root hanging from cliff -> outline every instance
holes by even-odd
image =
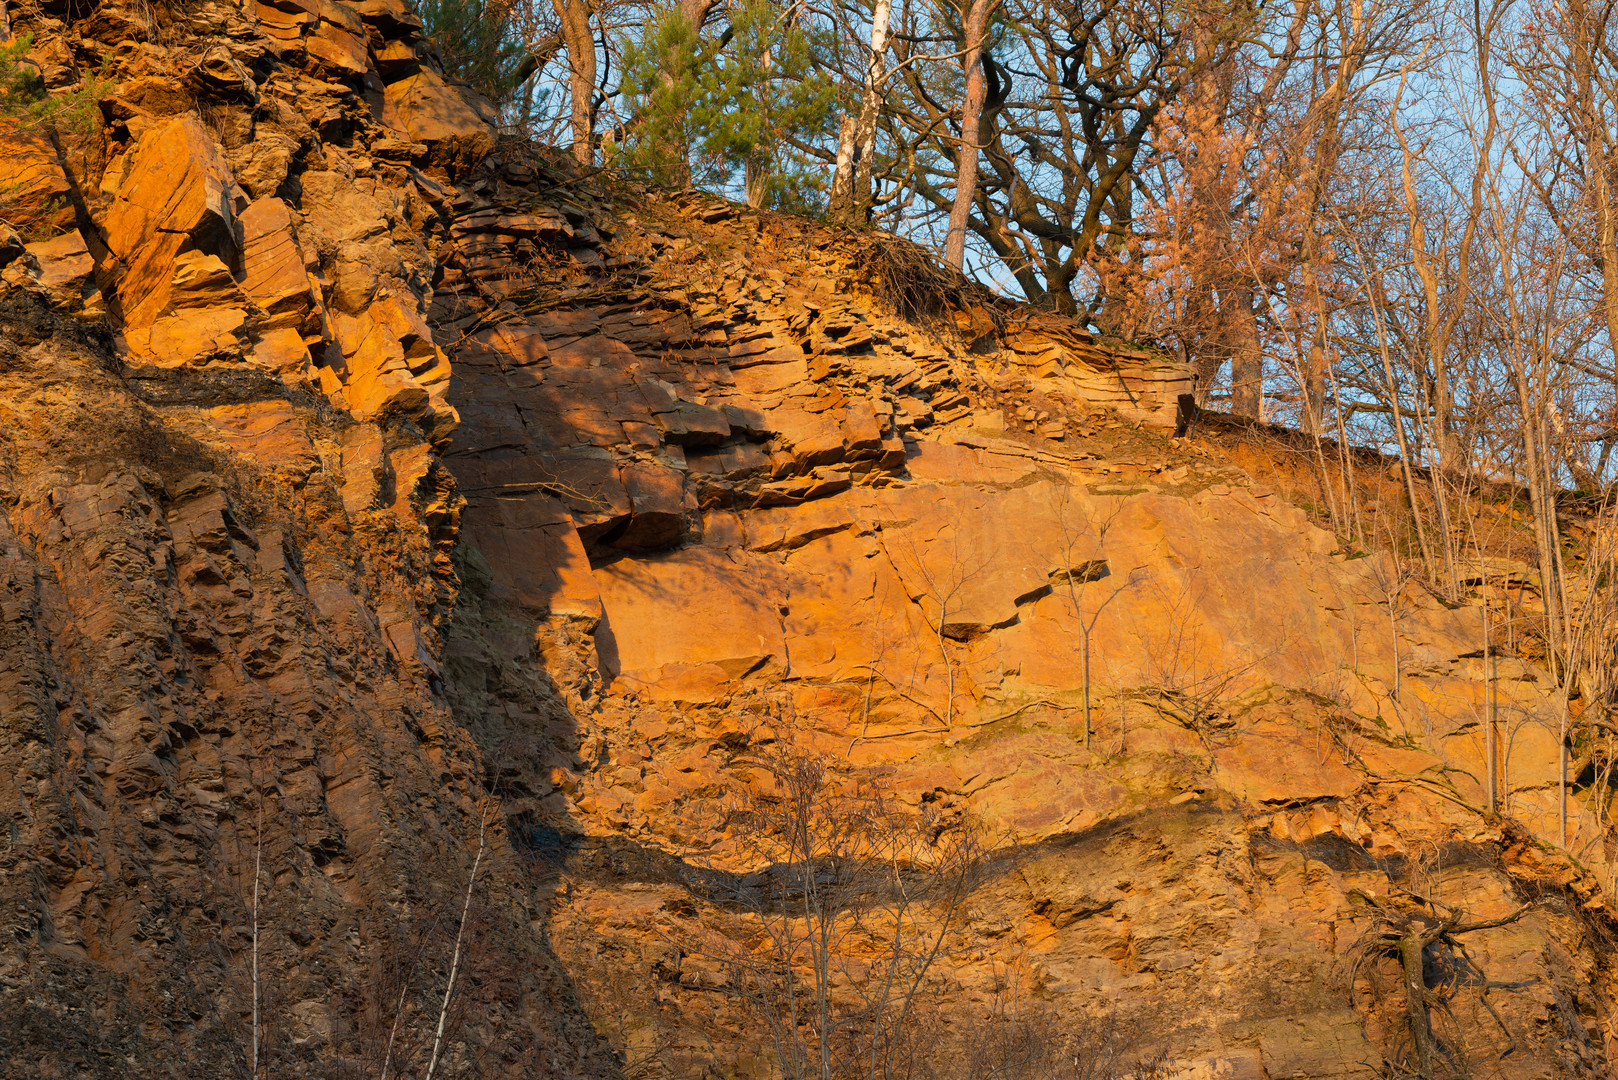
[[[1439,1036],[1432,1021],[1435,1010],[1449,1014],[1455,983],[1437,990],[1428,985],[1428,974],[1440,950],[1474,971],[1486,995],[1489,982],[1475,968],[1457,939],[1462,935],[1516,923],[1535,907],[1530,903],[1505,916],[1486,920],[1466,920],[1464,910],[1428,900],[1423,906],[1414,896],[1377,897],[1355,888],[1349,895],[1376,911],[1376,921],[1357,947],[1358,963],[1371,956],[1385,956],[1398,962],[1402,978],[1408,1054],[1393,1063],[1397,1071],[1390,1074],[1420,1080],[1449,1080],[1467,1075],[1465,1052]],[[1484,996],[1481,1001],[1508,1040],[1503,1056],[1514,1048],[1503,1020]]]
[[[997,336],[1003,332],[1005,317],[990,291],[961,274],[937,263],[923,247],[905,240],[874,234],[856,233],[849,230],[844,239],[853,253],[852,270],[871,284],[875,296],[903,318],[935,331],[941,328],[956,336],[974,340],[990,332]]]

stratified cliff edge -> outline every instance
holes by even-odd
[[[1558,848],[1556,707],[1548,675],[1523,658],[1497,660],[1504,814],[1488,813],[1482,724],[1490,691],[1482,610],[1408,588],[1386,555],[1349,551],[1281,495],[1256,484],[1217,439],[1173,437],[1183,374],[1154,353],[1102,347],[1060,319],[1019,310],[939,274],[903,244],[750,211],[702,194],[648,191],[495,137],[489,107],[433,70],[403,0],[281,0],[179,7],[19,3],[9,13],[55,88],[105,69],[104,133],[64,143],[21,128],[0,133],[0,182],[59,228],[42,239],[0,234],[0,894],[0,1063],[14,1077],[249,1075],[256,996],[263,1076],[421,1074],[465,913],[443,1076],[770,1076],[758,1035],[698,945],[708,934],[747,938],[746,917],[692,886],[701,875],[754,869],[726,811],[782,746],[812,753],[840,776],[877,775],[900,803],[980,824],[1001,847],[929,985],[945,1034],[979,1021],[1009,980],[1065,1028],[1127,1023],[1183,1077],[1369,1077],[1401,1052],[1398,972],[1362,948],[1383,898],[1427,896],[1489,922],[1532,902],[1526,915],[1434,952],[1429,984],[1449,1043],[1483,1076],[1608,1076],[1614,1045],[1612,858],[1603,791],[1580,787]]]

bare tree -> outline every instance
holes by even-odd
[[[1163,1054],[1141,1049],[1151,1037],[1138,1018],[1111,1013],[1100,1015],[1077,1027],[1060,1020],[1049,1010],[1023,996],[1015,982],[998,981],[987,1016],[969,1026],[956,1049],[943,1053],[928,1080],[1167,1080],[1178,1072],[1166,1064]]]
[[[1277,644],[1263,650],[1251,644],[1245,654],[1231,660],[1221,648],[1211,648],[1197,633],[1207,625],[1199,610],[1204,596],[1193,567],[1172,597],[1162,584],[1157,585],[1167,617],[1154,616],[1140,633],[1144,650],[1143,665],[1149,684],[1140,691],[1158,713],[1179,723],[1210,745],[1236,722],[1227,710],[1235,691],[1244,679],[1271,659],[1282,646]]]
[[[1104,554],[1106,540],[1124,506],[1123,500],[1115,502],[1110,512],[1098,520],[1086,518],[1075,521],[1071,510],[1072,494],[1068,484],[1058,486],[1054,506],[1061,548],[1059,567],[1051,574],[1053,583],[1065,593],[1080,631],[1084,745],[1089,750],[1094,729],[1092,714],[1092,637],[1102,614],[1123,592],[1143,580],[1142,570],[1136,568],[1123,580],[1114,584],[1104,598],[1090,610],[1086,611],[1086,598],[1091,584],[1113,576]]]
[[[1592,269],[1599,282],[1593,292],[1599,303],[1592,319],[1604,329],[1609,357],[1618,346],[1618,261],[1612,253],[1618,248],[1618,204],[1612,192],[1618,161],[1618,135],[1612,124],[1618,105],[1618,27],[1611,7],[1586,0],[1558,0],[1535,8],[1537,17],[1520,31],[1519,47],[1507,54],[1513,72],[1528,89],[1528,117],[1550,136],[1538,145],[1542,155],[1524,175],[1562,236],[1577,250],[1582,267]],[[1602,374],[1609,379],[1618,379],[1618,362],[1610,360]],[[1602,438],[1610,447],[1612,434],[1603,433]]]
[[[259,923],[259,904],[262,864],[263,838],[263,795],[259,791],[255,848],[251,921],[252,977],[252,989],[251,1076],[256,1080],[259,1074],[260,1023]]]
[[[731,817],[745,855],[761,867],[744,877],[717,876],[714,898],[750,912],[758,937],[714,957],[728,970],[727,989],[743,999],[768,1034],[782,1076],[794,1080],[893,1076],[897,1065],[915,1052],[914,1038],[936,966],[965,915],[966,903],[984,871],[980,834],[972,825],[948,825],[900,808],[867,779],[833,776],[815,756],[789,749],[759,760],[774,787],[749,794]]]
[[[908,578],[922,586],[918,597],[923,615],[931,624],[946,678],[945,730],[953,730],[956,689],[956,666],[950,643],[970,636],[982,627],[969,626],[957,617],[964,611],[968,587],[992,565],[998,553],[992,549],[983,552],[976,560],[968,562],[962,551],[960,538],[952,532],[928,541],[928,549],[935,543],[948,554],[943,560],[929,560],[923,545],[918,545],[912,532],[905,531],[902,545],[884,541],[891,559],[897,553],[911,573]]]
[[[1003,30],[985,38],[978,65],[984,77],[984,103],[974,139],[983,156],[968,155],[975,174],[971,186],[958,174],[959,147],[972,132],[950,135],[957,123],[954,110],[941,103],[928,65],[911,62],[941,38],[908,34],[893,41],[904,68],[904,94],[895,94],[885,119],[891,139],[901,150],[903,171],[895,180],[920,206],[947,218],[961,210],[960,193],[972,192],[964,227],[1016,282],[1025,297],[1037,305],[1068,313],[1083,311],[1075,290],[1100,245],[1112,251],[1129,239],[1137,200],[1138,172],[1157,114],[1183,85],[1189,60],[1187,26],[1196,15],[1160,0],[1109,0],[1089,10],[1048,0],[1005,0]]]
[[[1407,566],[1398,552],[1396,540],[1390,534],[1388,550],[1371,565],[1370,579],[1381,594],[1388,621],[1392,669],[1392,697],[1395,702],[1403,706],[1400,621],[1408,611],[1406,592],[1412,580]]]

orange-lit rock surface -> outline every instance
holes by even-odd
[[[757,916],[716,901],[701,882],[760,869],[731,812],[784,747],[818,755],[840,782],[877,779],[898,805],[951,829],[975,821],[996,851],[934,970],[928,1005],[942,1047],[991,1015],[1008,984],[1069,1030],[1121,1024],[1181,1078],[1369,1077],[1400,1052],[1393,969],[1358,960],[1372,896],[1415,890],[1488,919],[1534,900],[1528,916],[1468,937],[1473,975],[1447,985],[1449,1035],[1488,1076],[1604,1075],[1613,1059],[1612,847],[1600,785],[1576,776],[1560,847],[1557,708],[1549,675],[1526,654],[1506,656],[1471,592],[1447,603],[1414,585],[1388,553],[1356,551],[1241,467],[1207,428],[1176,437],[1185,372],[1155,353],[1103,347],[1070,324],[940,277],[918,296],[883,273],[883,243],[699,196],[606,186],[551,153],[496,143],[487,105],[434,68],[415,13],[398,0],[280,0],[188,12],[11,5],[13,28],[110,82],[92,145],[6,155],[0,178],[72,210],[0,251],[0,905],[0,1060],[12,1076],[231,1076],[246,1069],[256,988],[266,1076],[420,1074],[430,1050],[462,910],[466,917],[446,1075],[769,1077],[774,1066],[708,942],[757,940]],[[1483,725],[1494,703],[1502,814],[1488,813]],[[1525,598],[1532,586],[1508,567],[1480,578]]]

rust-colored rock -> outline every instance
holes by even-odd
[[[387,85],[381,122],[407,134],[414,141],[425,145],[432,160],[463,172],[482,159],[494,146],[493,132],[485,109],[479,109],[472,93],[452,86],[431,69],[423,68]]]
[[[12,227],[28,233],[59,230],[71,224],[74,215],[70,200],[71,186],[58,160],[58,155],[47,134],[25,121],[0,117],[0,190],[4,191],[7,221]]]
[[[744,898],[766,864],[736,808],[774,785],[762,763],[787,746],[819,755],[838,785],[874,783],[943,838],[973,820],[1000,846],[926,983],[929,1040],[949,1053],[1012,985],[1060,1031],[1089,1030],[1110,1016],[1178,1078],[1374,1077],[1396,1069],[1399,1001],[1364,941],[1370,896],[1419,895],[1489,917],[1537,896],[1532,913],[1469,939],[1471,974],[1435,977],[1457,1047],[1518,1046],[1486,1067],[1512,1080],[1610,1069],[1613,834],[1596,786],[1577,779],[1560,851],[1562,711],[1532,655],[1484,659],[1482,611],[1464,592],[1443,600],[1406,586],[1389,554],[1361,556],[1239,467],[1230,441],[1170,437],[1187,371],[1153,352],[1100,346],[1069,320],[981,296],[936,326],[901,319],[861,274],[847,234],[688,192],[619,192],[556,154],[495,144],[487,109],[437,71],[417,17],[398,0],[273,0],[243,9],[205,4],[158,35],[140,11],[104,5],[69,28],[23,4],[7,8],[60,83],[74,57],[106,55],[120,84],[104,104],[109,167],[94,192],[37,146],[0,166],[94,218],[51,238],[0,237],[0,766],[0,906],[0,1058],[18,1076],[233,1075],[248,1058],[255,918],[265,1076],[365,1075],[420,1065],[430,1047],[461,911],[468,912],[444,1074],[680,1077],[773,1075],[724,944],[767,940]],[[1525,568],[1489,564],[1482,579],[1525,612],[1536,588]],[[1490,815],[1482,721],[1493,709],[1502,739]]]
[[[266,197],[252,201],[240,215],[241,235],[242,289],[268,315],[264,326],[272,328],[313,329],[310,318],[315,312],[305,254],[298,242],[295,227],[286,204],[281,199]]]
[[[76,230],[70,230],[56,237],[27,244],[25,249],[38,263],[40,274],[39,283],[50,292],[54,304],[62,310],[88,317],[97,317],[104,313],[104,305],[94,277],[95,264],[82,235]]]
[[[182,115],[146,132],[108,171],[111,203],[98,223],[117,264],[116,287],[124,326],[148,327],[170,311],[175,297],[175,279],[182,252],[217,258],[226,266],[236,259],[236,194],[229,167],[210,133],[194,115]]]

